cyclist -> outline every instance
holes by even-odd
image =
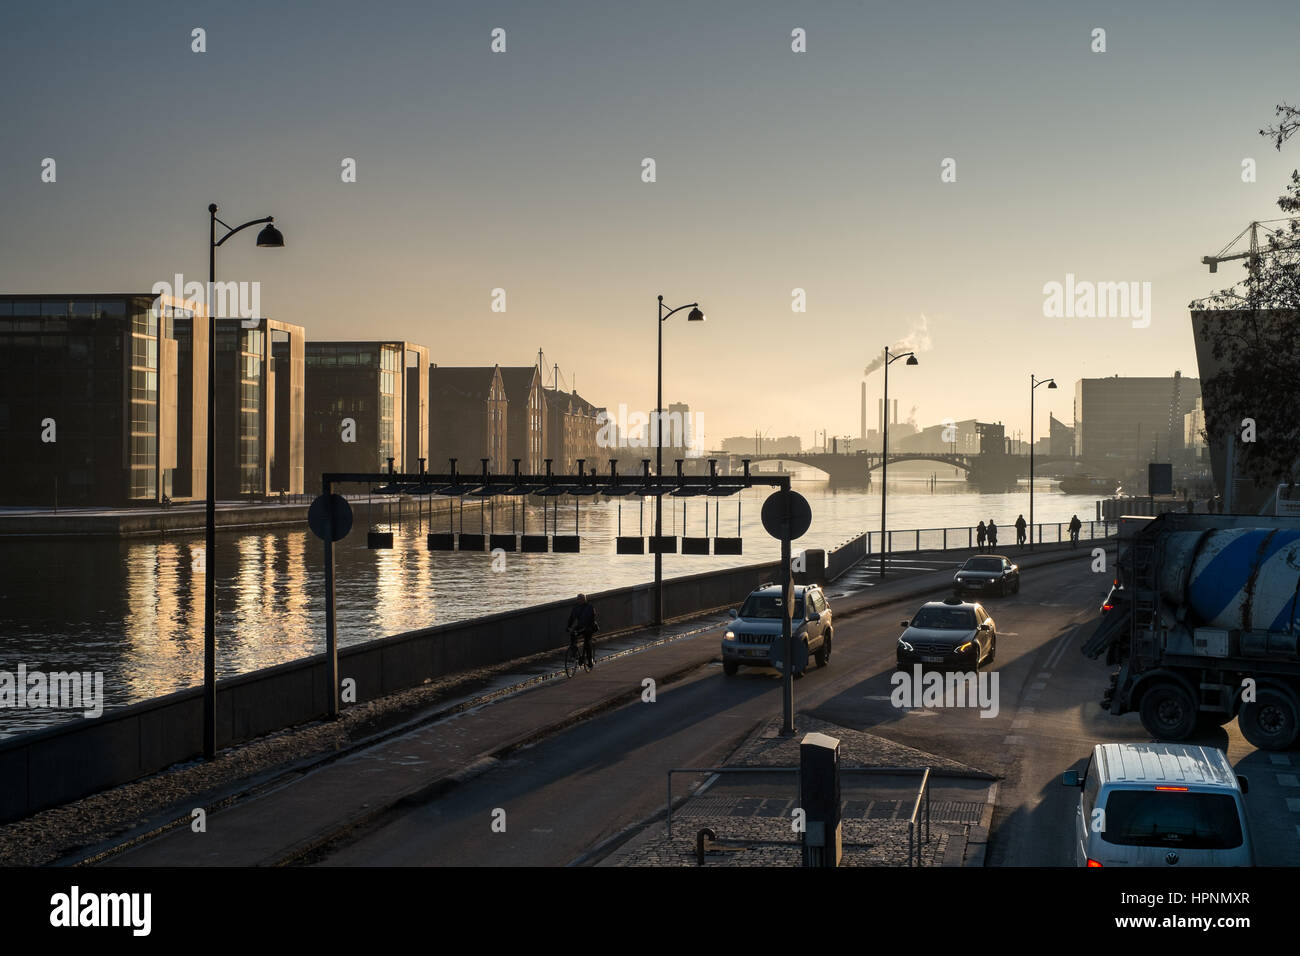
[[[589,668],[594,666],[594,656],[592,646],[592,635],[599,630],[599,626],[593,605],[588,601],[585,594],[578,594],[577,602],[570,611],[567,628],[569,633],[574,641],[580,635],[583,639],[583,654],[586,663]]]

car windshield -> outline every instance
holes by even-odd
[[[782,608],[783,602],[780,595],[770,595],[753,593],[747,598],[739,612],[739,617],[755,619],[780,619],[782,615]],[[798,619],[803,616],[803,597],[796,597],[793,616]]]
[[[965,564],[962,570],[975,571],[998,571],[1002,569],[1002,564],[1001,559],[985,557],[971,557]]]
[[[1107,842],[1118,845],[1207,850],[1230,849],[1241,846],[1243,838],[1236,803],[1232,796],[1223,794],[1146,790],[1116,790],[1111,793],[1104,809],[1105,821],[1102,837]]]
[[[911,622],[911,626],[919,628],[951,630],[969,630],[975,628],[975,617],[972,609],[957,607],[922,607]]]

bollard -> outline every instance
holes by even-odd
[[[703,866],[705,861],[705,844],[706,838],[711,841],[716,839],[716,833],[710,828],[703,828],[696,834],[696,847],[697,865]]]
[[[838,867],[842,856],[842,828],[840,816],[841,804],[839,778],[839,740],[824,734],[808,733],[800,744],[800,805],[805,814],[805,829],[803,835],[803,866],[808,867]]]

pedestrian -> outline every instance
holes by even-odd
[[[997,527],[993,519],[990,519],[987,526],[986,532],[988,539],[990,551],[996,550],[997,544]]]
[[[1081,522],[1076,513],[1072,518],[1069,524],[1069,530],[1072,548],[1077,547],[1079,535],[1081,527]]]
[[[984,550],[986,535],[986,528],[984,522],[981,520],[976,528],[976,534],[978,550],[981,554]]]
[[[1017,535],[1017,545],[1023,549],[1026,541],[1026,531],[1027,525],[1023,514],[1020,514],[1015,524]]]

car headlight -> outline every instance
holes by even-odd
[[[725,633],[724,640],[729,641],[735,641],[736,637],[735,633],[729,630]]]
[[[955,649],[955,653],[964,653],[970,651],[974,646],[974,641],[967,641]]]
[[[900,638],[898,642],[899,646],[905,651],[910,653],[914,651],[914,649],[912,645],[906,641]]]

